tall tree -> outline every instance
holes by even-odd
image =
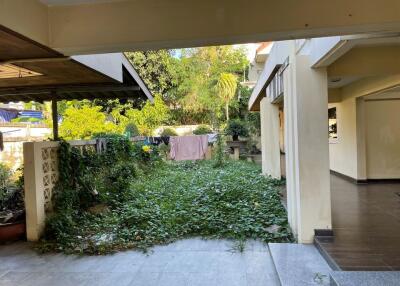
[[[175,99],[173,98],[169,98],[169,91],[177,85],[177,75],[178,61],[174,56],[174,50],[159,50],[157,51],[133,52],[127,52],[126,55],[133,65],[149,89],[154,94],[161,94],[165,102],[169,103]]]
[[[128,57],[140,75],[153,93],[159,93],[164,101],[171,110],[171,122],[176,124],[211,123],[215,118],[223,117],[223,110],[226,109],[226,101],[222,100],[215,87],[222,73],[228,73],[236,76],[238,81],[243,80],[244,71],[248,66],[248,62],[245,49],[240,47],[230,46],[216,46],[214,47],[207,47],[186,49],[170,51],[162,50],[158,51],[138,52],[127,53]]]
[[[217,83],[216,87],[218,94],[222,100],[225,104],[226,119],[228,122],[229,118],[229,106],[230,102],[234,97],[236,93],[237,87],[237,78],[234,74],[228,73],[221,73]]]

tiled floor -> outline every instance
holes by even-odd
[[[235,252],[232,242],[224,240],[211,240],[187,239],[165,246],[154,247],[148,254],[132,251],[121,252],[113,255],[84,257],[68,256],[60,254],[48,255],[39,255],[33,251],[27,243],[19,243],[0,247],[0,286],[11,285],[25,286],[36,285],[44,286],[87,285],[101,286],[105,285],[120,286],[150,286],[154,285],[177,286],[185,285],[192,286],[200,285],[205,286],[236,286],[259,286],[263,285],[278,286],[279,282],[267,245],[252,241],[247,243],[245,251],[241,253]]]
[[[400,184],[378,184],[374,183],[361,185],[356,185],[336,176],[331,176],[331,183],[332,207],[334,237],[333,241],[322,241],[321,245],[335,261],[342,270],[400,270]]]

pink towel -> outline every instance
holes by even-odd
[[[208,144],[208,135],[194,135],[192,136],[176,136],[170,137],[170,159],[179,161],[183,160],[195,160],[204,159],[207,150]]]

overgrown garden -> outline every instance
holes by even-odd
[[[105,152],[99,154],[89,149],[81,150],[71,147],[67,142],[62,142],[59,150],[60,168],[60,177],[54,197],[54,212],[48,219],[44,238],[38,246],[43,251],[58,251],[68,253],[100,254],[130,248],[145,250],[154,245],[168,243],[185,237],[200,236],[206,238],[227,238],[242,241],[248,238],[258,239],[265,242],[274,241],[278,242],[291,241],[292,237],[289,229],[285,210],[280,201],[279,188],[281,182],[260,175],[260,169],[255,164],[243,161],[225,161],[216,165],[214,161],[180,162],[166,162],[160,158],[157,148],[140,144],[134,144],[122,136],[108,135],[108,144]]]

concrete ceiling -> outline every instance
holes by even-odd
[[[274,40],[296,39],[377,32],[400,32],[400,0],[343,0],[329,1],[329,10],[324,0],[291,0],[283,1],[261,0],[205,0],[201,1],[179,0],[129,0],[123,1],[95,0],[0,0],[0,24],[65,55],[102,53],[165,48],[178,48],[238,43],[259,42]],[[269,17],[264,17],[267,10]]]
[[[364,99],[368,101],[379,100],[398,99],[400,99],[400,87],[396,87],[387,91],[371,95],[365,96]]]
[[[328,88],[339,88],[350,84],[362,78],[363,77],[341,77],[339,78],[328,78]]]
[[[40,0],[40,2],[49,6],[55,6],[70,5],[89,4],[105,3],[110,2],[127,1],[125,0]]]

